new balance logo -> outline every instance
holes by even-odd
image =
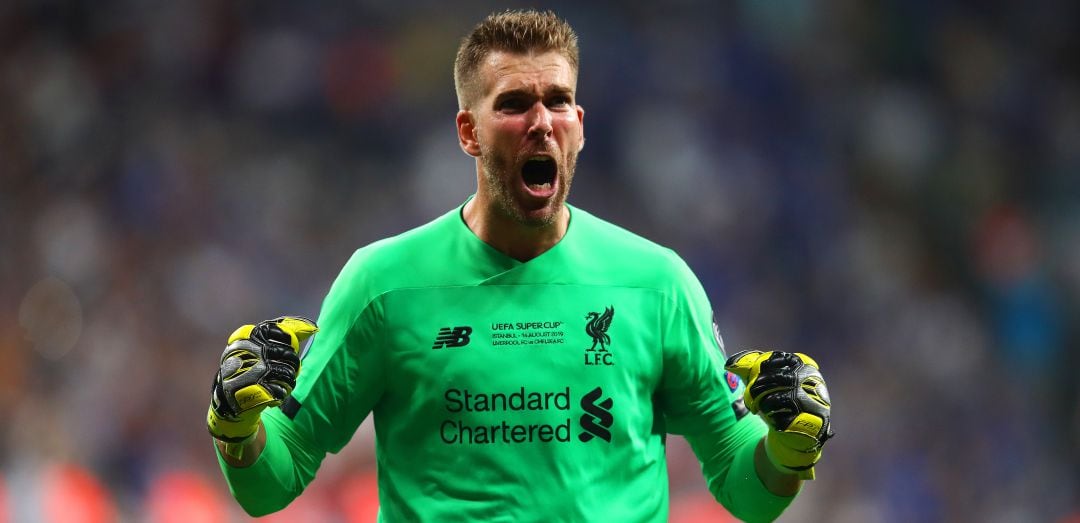
[[[587,442],[596,437],[608,442],[612,441],[609,429],[613,423],[613,417],[610,411],[613,405],[613,401],[610,397],[597,404],[603,393],[601,388],[597,387],[583,396],[580,405],[586,413],[580,417],[581,428],[585,431],[579,435],[580,441]]]
[[[438,333],[433,344],[432,349],[450,348],[466,346],[470,341],[470,336],[473,330],[470,326],[458,326],[453,328],[447,327],[441,328]]]

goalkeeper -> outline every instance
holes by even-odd
[[[661,522],[669,513],[664,434],[683,434],[696,454],[711,492],[734,516],[747,521],[775,520],[813,473],[824,442],[831,436],[829,396],[815,362],[803,354],[768,351],[741,352],[726,359],[708,300],[697,278],[676,254],[565,203],[583,138],[583,110],[575,99],[578,68],[577,37],[567,23],[551,13],[511,11],[488,16],[462,42],[455,61],[455,85],[459,103],[456,124],[460,148],[476,159],[476,193],[462,205],[427,225],[357,250],[328,291],[317,324],[304,318],[284,317],[241,327],[229,339],[213,386],[207,420],[223,472],[234,496],[252,516],[278,511],[304,491],[328,453],[338,453],[368,414],[374,416],[381,521],[594,521]]]

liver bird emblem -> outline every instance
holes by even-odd
[[[587,313],[585,317],[588,322],[585,328],[587,334],[593,338],[593,344],[587,351],[595,351],[598,343],[600,346],[599,352],[607,352],[606,345],[610,344],[610,338],[607,331],[611,324],[614,313],[613,306],[608,306],[602,313],[592,312]]]

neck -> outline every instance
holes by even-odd
[[[533,259],[550,249],[559,242],[566,233],[569,222],[569,211],[564,204],[553,223],[543,226],[529,226],[499,212],[478,193],[473,199],[466,203],[463,213],[464,222],[477,237],[492,247],[510,257],[523,262]]]

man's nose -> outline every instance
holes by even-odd
[[[530,127],[528,131],[529,135],[544,138],[550,136],[552,132],[552,114],[543,103],[538,102],[530,109],[528,114]]]

